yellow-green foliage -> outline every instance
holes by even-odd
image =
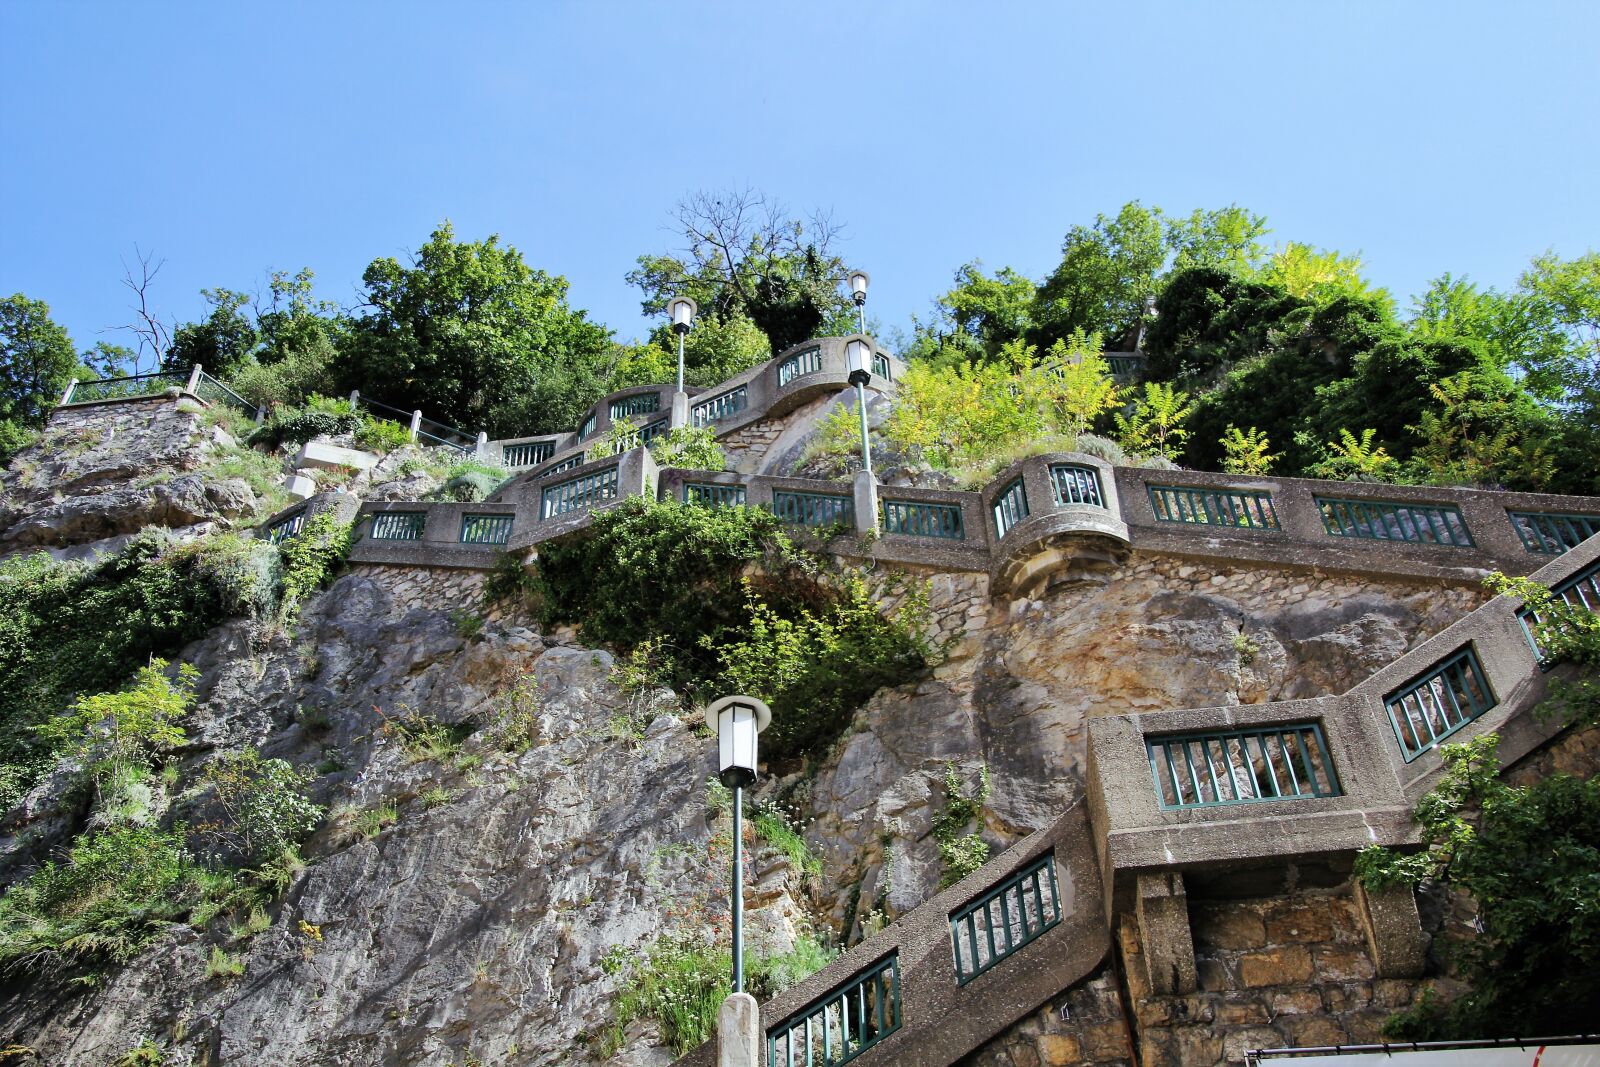
[[[85,758],[97,782],[114,778],[129,767],[151,767],[161,754],[182,744],[187,737],[180,724],[192,705],[198,671],[188,663],[180,666],[176,682],[165,676],[166,662],[156,658],[136,673],[133,683],[126,690],[81,697],[68,713],[52,718],[37,729],[41,737],[61,750]]]
[[[1399,463],[1381,446],[1373,447],[1375,429],[1364,429],[1359,440],[1347,429],[1340,428],[1338,442],[1327,442],[1323,458],[1309,469],[1309,473],[1319,478],[1379,481],[1393,480],[1399,473]]]
[[[1115,416],[1116,429],[1120,442],[1129,452],[1150,454],[1172,461],[1182,452],[1182,445],[1189,435],[1182,423],[1196,410],[1188,393],[1174,388],[1171,383],[1145,382],[1142,396],[1137,399],[1129,412]]]
[[[1016,340],[1005,345],[996,360],[980,364],[960,363],[946,367],[914,362],[901,378],[896,404],[884,426],[885,435],[897,450],[920,455],[935,467],[947,469],[982,465],[989,458],[1028,441],[1053,434],[1075,434],[1115,404],[1116,390],[1098,353],[1099,336],[1078,334],[1070,342],[1056,341],[1042,362],[1035,347]]]
[[[1224,472],[1245,475],[1266,475],[1274,462],[1281,456],[1269,453],[1270,443],[1265,433],[1253,426],[1243,431],[1230,424],[1220,442],[1225,454],[1222,466]]]

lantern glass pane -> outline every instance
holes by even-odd
[[[849,277],[849,282],[851,290],[853,294],[863,294],[867,291],[868,281],[867,276],[860,272],[854,272]]]
[[[868,346],[865,342],[858,340],[851,340],[846,347],[846,360],[847,368],[850,372],[861,371],[870,371],[870,358]]]

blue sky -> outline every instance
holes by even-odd
[[[497,232],[536,265],[571,280],[571,300],[628,339],[648,329],[623,278],[638,254],[672,247],[665,216],[679,196],[694,189],[754,185],[798,208],[826,207],[849,226],[844,256],[873,273],[870,311],[891,328],[927,311],[958,265],[974,257],[1040,275],[1055,264],[1066,228],[1135,198],[1176,211],[1238,203],[1268,216],[1275,240],[1297,239],[1364,255],[1372,278],[1404,299],[1444,270],[1508,286],[1531,255],[1548,248],[1570,256],[1600,244],[1596,129],[1600,6],[1590,3],[909,3],[605,3],[69,4],[0,1],[0,206],[0,290],[45,299],[83,348],[129,316],[119,276],[136,243],[166,261],[155,290],[157,308],[179,322],[201,314],[201,286],[259,287],[268,269],[313,268],[321,295],[351,305],[366,262],[417,247],[445,216],[465,238]]]

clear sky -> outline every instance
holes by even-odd
[[[1600,245],[1599,4],[1584,2],[1194,3],[774,3],[296,3],[115,4],[0,1],[0,290],[45,299],[83,348],[129,317],[119,276],[136,243],[166,261],[155,290],[159,310],[180,321],[201,315],[201,286],[260,287],[267,269],[313,268],[321,295],[352,306],[365,263],[414,248],[447,216],[463,238],[498,233],[537,266],[570,279],[572,301],[628,339],[647,329],[623,276],[639,253],[671,248],[666,213],[687,190],[753,185],[799,208],[827,207],[849,226],[844,256],[873,273],[870,311],[888,326],[906,325],[971,257],[1041,275],[1055,265],[1066,228],[1135,198],[1176,211],[1237,203],[1268,216],[1274,235],[1363,254],[1373,278],[1405,300],[1444,270],[1508,286],[1531,255],[1551,247],[1567,256]]]

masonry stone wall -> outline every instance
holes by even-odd
[[[1190,898],[1188,911],[1200,988],[1185,995],[1158,995],[1147,986],[1137,925],[1130,917],[1118,924],[1117,962],[1000,1034],[963,1062],[963,1067],[1038,1067],[1042,1065],[1130,1063],[1127,1018],[1142,1067],[1204,1067],[1242,1064],[1248,1050],[1376,1042],[1388,1017],[1414,1004],[1435,979],[1376,979],[1349,884],[1326,890],[1302,890],[1265,898],[1212,900]]]
[[[383,586],[394,600],[397,611],[406,612],[416,610],[455,611],[480,618],[485,622],[526,622],[515,608],[502,604],[484,604],[483,588],[488,576],[485,572],[458,568],[387,565],[358,563],[351,566],[351,574],[372,580]]]

